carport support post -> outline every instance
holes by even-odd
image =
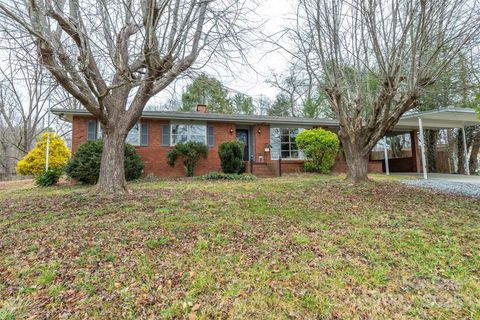
[[[387,140],[385,135],[383,139],[384,149],[385,167],[386,176],[390,174],[389,167],[388,151],[387,146]]]
[[[428,179],[427,169],[426,162],[425,147],[424,140],[424,136],[422,119],[419,116],[418,120],[419,128],[419,142],[421,149],[422,168],[423,176],[424,179]]]
[[[464,125],[462,131],[463,139],[464,157],[464,161],[465,171],[467,175],[470,175],[469,165],[468,156],[468,151],[467,147],[466,138],[465,126]]]

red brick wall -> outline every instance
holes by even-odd
[[[177,161],[174,167],[167,166],[167,154],[173,147],[169,147],[161,146],[161,125],[168,123],[168,121],[150,120],[145,119],[141,122],[149,122],[149,145],[146,147],[136,147],[137,150],[145,166],[145,175],[152,174],[163,177],[173,177],[184,176],[185,172],[181,161]],[[207,123],[208,126],[213,126],[215,136],[214,143],[214,147],[209,148],[208,159],[200,159],[195,170],[195,175],[201,175],[213,171],[221,171],[221,167],[220,160],[218,156],[218,148],[221,143],[235,139],[235,125],[224,123]],[[234,133],[229,133],[232,127]]]
[[[371,173],[382,173],[383,171],[383,166],[382,161],[370,161],[368,167],[368,171]],[[345,173],[348,171],[348,167],[346,162],[344,161],[338,161],[334,166],[332,170],[333,172],[340,173]]]
[[[176,177],[185,175],[183,166],[179,160],[173,168],[167,165],[167,160],[166,156],[172,147],[161,146],[162,132],[162,125],[170,122],[166,120],[143,119],[142,122],[149,122],[149,145],[145,147],[138,146],[136,148],[145,166],[145,175],[152,174],[162,177]],[[221,171],[220,160],[218,156],[218,147],[221,143],[236,139],[236,128],[235,124],[217,122],[207,123],[208,126],[214,126],[214,135],[215,133],[214,147],[209,148],[209,154],[207,159],[202,159],[198,162],[195,174],[199,175],[207,173],[211,171]],[[265,153],[265,144],[270,145],[270,126],[267,124],[255,125],[253,134],[255,135],[255,152],[257,162],[259,153],[264,154],[264,161],[272,163],[276,168],[274,169],[278,172],[278,161],[271,161],[270,152]],[[76,116],[73,118],[72,133],[72,152],[74,153],[80,144],[86,142],[87,138],[87,122],[95,118],[89,117],[80,117]],[[282,173],[303,172],[303,161],[295,160],[282,160]],[[370,161],[369,168],[369,172],[382,173],[382,161]],[[332,170],[335,172],[347,172],[347,167],[345,161],[338,161]]]
[[[92,120],[96,120],[95,119],[94,117],[81,117],[75,116],[77,117],[73,117],[72,128],[72,153],[75,153],[78,148],[78,146],[87,141],[87,139],[88,121]]]
[[[184,176],[185,172],[181,161],[177,161],[174,167],[167,166],[167,154],[173,147],[166,147],[161,145],[162,133],[162,124],[167,124],[170,122],[165,120],[142,119],[142,122],[148,123],[149,137],[149,143],[147,147],[137,146],[136,148],[145,166],[145,175],[152,174],[163,177],[175,177]],[[209,148],[209,154],[207,159],[200,159],[195,170],[195,175],[201,175],[213,171],[221,171],[220,160],[218,156],[218,147],[221,143],[235,139],[235,125],[227,123],[207,123],[208,126],[213,126],[215,136],[214,143],[214,147]],[[73,123],[72,146],[72,151],[75,152],[79,145],[87,141],[87,121],[93,119],[88,117],[74,117]],[[232,133],[229,132],[232,128]]]
[[[410,132],[411,146],[412,151],[413,171],[419,173],[423,171],[421,160],[421,151],[418,141],[419,143],[418,136],[418,130],[414,130]]]
[[[281,168],[282,172],[282,174],[291,173],[297,173],[304,172],[304,161],[300,160],[282,160]],[[276,160],[272,161],[276,173],[278,176],[279,172],[279,161]]]
[[[265,145],[270,145],[270,125],[266,124],[261,124],[255,126],[253,134],[255,135],[255,154],[256,158],[255,161],[259,162],[259,157],[260,153],[263,154],[263,162],[267,162],[271,160],[270,152],[266,153],[265,150]]]

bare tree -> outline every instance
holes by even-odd
[[[60,85],[100,121],[103,131],[104,147],[97,189],[107,192],[126,192],[123,154],[126,135],[139,119],[148,101],[155,95],[163,90],[180,75],[187,70],[201,57],[205,63],[216,53],[230,55],[242,46],[241,37],[248,29],[244,21],[247,8],[244,1],[228,0],[143,0],[139,1],[125,0],[30,0],[20,1],[0,0],[0,14],[5,18],[1,23],[7,25],[7,34],[14,36],[25,32],[33,38],[41,61]]]
[[[349,170],[348,179],[354,182],[367,180],[369,153],[376,144],[398,121],[404,113],[416,107],[424,90],[435,82],[459,51],[479,35],[480,26],[478,1],[448,0],[429,1],[421,0],[299,0],[296,27],[290,31],[302,53],[298,58],[305,61],[319,83],[323,83],[331,108],[340,124],[339,136],[344,150]]]
[[[10,175],[13,171],[12,166],[12,148],[9,137],[11,133],[3,118],[4,117],[0,117],[0,179],[2,179],[2,174]]]
[[[324,93],[320,90],[321,86],[312,74],[310,69],[306,67],[302,61],[292,61],[288,66],[286,70],[280,72],[272,71],[271,77],[265,81],[280,92],[279,97],[284,97],[288,99],[289,109],[289,115],[294,117],[299,116],[308,117],[329,116],[329,112],[325,112],[326,98]]]
[[[51,95],[55,86],[45,74],[40,64],[23,60],[22,58],[10,55],[5,66],[0,68],[0,116],[9,130],[9,134],[7,134],[2,138],[8,138],[12,146],[18,151],[16,154],[21,157],[27,153],[31,148],[43,126],[44,116],[48,112],[47,103],[47,97]]]
[[[387,142],[390,147],[392,151],[392,158],[401,158],[403,155],[403,150],[405,146],[406,142],[405,135],[396,135],[387,138]]]
[[[60,106],[68,109],[74,100],[63,89],[59,88],[48,72],[44,70],[36,58],[22,52],[18,53],[7,51],[5,63],[0,66],[0,117],[2,128],[0,135],[0,142],[3,146],[3,155],[5,171],[14,172],[16,162],[31,150],[43,130],[48,126],[61,135],[67,135],[71,127],[63,121],[58,121],[57,117],[51,116],[50,123],[47,123],[49,108]]]
[[[267,83],[276,88],[288,99],[290,107],[290,115],[294,117],[298,115],[297,108],[298,110],[298,105],[304,105],[304,100],[307,96],[307,92],[309,88],[309,85],[306,80],[303,76],[301,70],[298,70],[297,65],[293,64],[288,67],[287,74],[274,72],[273,70],[271,76],[272,78],[267,80]]]

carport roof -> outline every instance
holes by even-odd
[[[447,108],[445,109],[433,110],[424,112],[405,114],[396,125],[395,129],[414,129],[418,128],[418,118],[422,119],[423,127],[429,129],[461,128],[465,126],[469,126],[480,125],[480,120],[475,110],[468,108]]]

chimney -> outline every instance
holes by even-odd
[[[196,111],[197,112],[203,113],[207,113],[208,111],[207,105],[203,104],[197,104]]]

